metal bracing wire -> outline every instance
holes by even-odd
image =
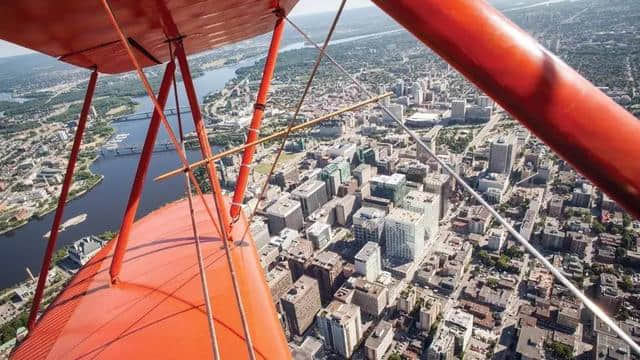
[[[214,360],[220,360],[220,352],[215,329],[213,312],[209,292],[206,271],[202,254],[201,245],[198,228],[195,218],[192,195],[192,189],[188,174],[185,171],[185,190],[188,200],[189,210],[194,238],[195,245],[202,290],[205,304],[210,338]],[[182,151],[186,153],[180,106],[176,78],[174,74],[172,81],[173,81],[174,93],[179,132],[179,137]],[[172,61],[174,61],[174,55],[169,41],[169,50],[172,57]]]
[[[515,238],[537,259],[553,274],[556,279],[570,290],[575,296],[581,300],[590,311],[608,326],[637,353],[640,354],[640,346],[626,333],[597,305],[582,292],[555,267],[532,245],[521,235],[489,204],[469,185],[454,171],[443,161],[437,157],[435,153],[412,131],[385,106],[380,104],[381,109],[389,116],[425,151],[470,194],[497,219],[500,224],[504,226],[511,235]],[[285,17],[286,21],[294,27],[309,43],[322,52],[327,59],[331,62],[346,76],[367,95],[371,96],[373,94],[363,84],[354,77],[329,54],[309,37],[309,36],[287,17]]]
[[[228,229],[225,224],[224,218],[225,212],[224,208],[225,206],[224,201],[221,196],[217,197],[216,191],[223,191],[214,183],[218,180],[211,174],[215,174],[215,170],[209,169],[209,176],[212,186],[213,198],[220,227],[224,252],[228,264],[234,295],[240,316],[248,354],[251,360],[256,360],[252,337],[241,294],[240,285],[238,281],[230,245],[231,238]],[[183,76],[187,73],[188,65],[182,43],[178,43],[181,48],[177,56],[180,62],[185,65],[181,67],[181,71],[184,71]],[[206,134],[206,130],[202,126],[202,132],[204,132],[204,143],[201,142],[201,146],[208,146],[208,140]],[[184,79],[190,81],[190,75]],[[185,82],[185,86],[188,95],[189,92]],[[199,129],[196,124],[196,131]]]
[[[349,106],[321,116],[312,120],[296,125],[291,128],[291,132],[301,131],[329,120],[339,115],[347,112],[356,110],[362,107],[373,103],[392,95],[394,93],[388,92],[387,93],[379,95]],[[250,147],[281,138],[285,135],[287,130],[278,131],[255,141],[251,142],[223,151],[204,159],[191,163],[190,166],[191,170],[201,167],[212,161],[216,161],[242,151]],[[184,168],[180,168],[167,172],[156,177],[153,181],[163,181],[186,171]]]
[[[268,187],[270,179],[273,175],[292,129],[299,114],[310,89],[311,85],[323,58],[326,49],[331,39],[346,4],[346,0],[342,0],[337,12],[334,18],[323,45],[313,67],[310,75],[302,95],[295,109],[294,114],[290,119],[288,123],[287,129],[282,139],[275,158],[266,179],[265,180],[253,210],[249,218],[241,239],[244,239],[251,223],[257,212],[260,203]]]
[[[221,230],[217,225],[212,212],[191,169],[188,168],[189,164],[185,153],[181,147],[155,95],[148,80],[134,54],[121,27],[120,26],[107,0],[100,0],[120,40],[133,64],[147,94],[152,101],[155,109],[158,113],[163,124],[175,148],[181,162],[186,169],[187,176],[194,185],[197,193],[205,208],[209,217],[213,224],[224,237],[225,250],[230,267],[231,275],[234,285],[234,290],[237,300],[239,295],[237,283],[229,249],[228,242],[226,239],[226,230],[221,222]],[[254,360],[255,356],[251,340],[248,331],[247,324],[241,301],[238,303],[250,358]],[[219,219],[220,217],[220,207],[216,208]]]
[[[158,112],[163,125],[164,126],[171,141],[175,148],[181,162],[184,167],[188,167],[189,164],[186,158],[185,152],[181,148],[179,143],[166,117],[162,108],[159,103],[157,98],[153,92],[150,84],[135,56],[108,2],[108,0],[101,0],[107,14],[111,22],[118,34],[119,38],[135,68],[146,92],[153,104],[154,110]],[[204,198],[204,195],[192,171],[189,169],[185,170],[188,174],[191,181],[195,187],[197,194],[204,206],[210,219],[215,227],[219,231],[216,221],[214,219],[212,211],[209,205]]]

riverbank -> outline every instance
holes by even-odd
[[[101,148],[115,130],[110,121],[108,124],[112,131],[100,134],[96,138],[95,134],[86,134],[89,136],[93,136],[91,144],[84,145],[84,151],[81,151],[81,155],[86,154],[87,151],[92,151],[95,155],[89,158],[82,156],[78,157],[80,162],[76,167],[74,174],[74,185],[81,183],[80,185],[72,188],[69,193],[66,204],[81,197],[100,184],[104,178],[104,175],[94,173],[89,169],[100,157],[99,153],[89,149]],[[0,236],[17,230],[35,220],[40,220],[57,208],[59,195],[55,195],[41,206],[31,210],[31,214],[12,222],[6,222],[0,229]],[[82,175],[82,179],[77,178]]]
[[[8,234],[13,231],[17,230],[26,225],[31,221],[37,219],[41,219],[50,213],[57,209],[57,205],[58,197],[54,197],[51,201],[47,203],[47,207],[35,210],[33,214],[27,219],[15,224],[11,224],[6,228],[0,229],[0,235]],[[85,195],[91,190],[102,182],[105,175],[95,174],[95,179],[88,185],[84,186],[76,191],[75,193],[70,192],[66,204]]]

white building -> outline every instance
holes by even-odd
[[[350,304],[345,304],[335,300],[328,305],[326,309],[320,311],[317,316],[317,322],[319,331],[324,340],[326,346],[342,356],[346,358],[350,358],[358,343],[362,337],[362,328],[360,308],[356,305]]]
[[[499,251],[503,246],[506,240],[506,232],[502,229],[493,229],[489,232],[488,241],[488,248],[491,250],[495,251]]]
[[[293,243],[300,239],[300,233],[296,230],[288,228],[283,228],[277,236],[271,237],[269,243],[277,247],[282,251],[289,249]]]
[[[432,239],[436,234],[438,230],[438,224],[440,216],[440,202],[439,195],[415,190],[411,190],[405,197],[401,206],[403,208],[416,213],[424,215],[424,226],[427,239]]]
[[[331,226],[325,223],[321,222],[315,222],[306,230],[307,239],[312,242],[315,250],[322,249],[328,245],[332,241]]]
[[[416,82],[414,82],[412,86],[412,94],[413,102],[417,105],[422,105],[424,100],[424,91],[422,88],[420,83]]]
[[[383,85],[379,85],[378,88],[378,95],[382,95],[386,93],[387,92],[385,86]],[[388,108],[390,105],[390,97],[388,96],[382,100],[382,104],[383,106]]]
[[[429,360],[453,360],[454,358],[455,340],[453,335],[448,332],[444,332],[440,331],[436,336],[436,337],[431,344],[428,349],[427,358]]]
[[[466,349],[472,336],[473,326],[473,315],[459,309],[449,311],[445,314],[443,326],[440,330],[442,331],[446,331],[454,335],[457,354],[463,353]]]
[[[487,191],[492,188],[498,190],[502,194],[505,192],[508,184],[507,177],[505,174],[499,173],[486,173],[478,179],[478,190],[483,193]]]
[[[367,242],[355,256],[355,268],[356,272],[364,276],[368,281],[373,282],[377,279],[381,271],[381,253],[380,246],[374,242]]]
[[[353,231],[354,237],[359,244],[363,244],[369,242],[374,242],[379,243],[383,235],[385,218],[385,212],[379,209],[370,207],[362,207],[353,215]]]
[[[390,257],[400,258],[412,261],[419,260],[423,254],[425,233],[424,226],[424,215],[400,208],[393,208],[385,220],[386,255]]]
[[[71,259],[79,265],[83,266],[101,249],[105,242],[94,236],[87,236],[73,243],[68,252]]]

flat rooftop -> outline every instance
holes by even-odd
[[[379,253],[380,251],[380,247],[377,243],[371,242],[367,242],[355,256],[355,260],[365,262],[369,259],[371,255],[377,252]]]
[[[302,207],[298,201],[288,198],[282,198],[270,207],[267,209],[267,213],[272,215],[279,216],[283,216],[285,217]]]

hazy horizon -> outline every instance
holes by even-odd
[[[292,16],[306,15],[331,11],[335,11],[338,7],[340,3],[340,0],[324,0],[320,1],[314,0],[300,0],[298,4],[291,13]],[[0,58],[2,58],[35,53],[35,51],[1,40],[0,41]],[[360,8],[374,6],[369,0],[349,0],[345,8],[350,9]]]

